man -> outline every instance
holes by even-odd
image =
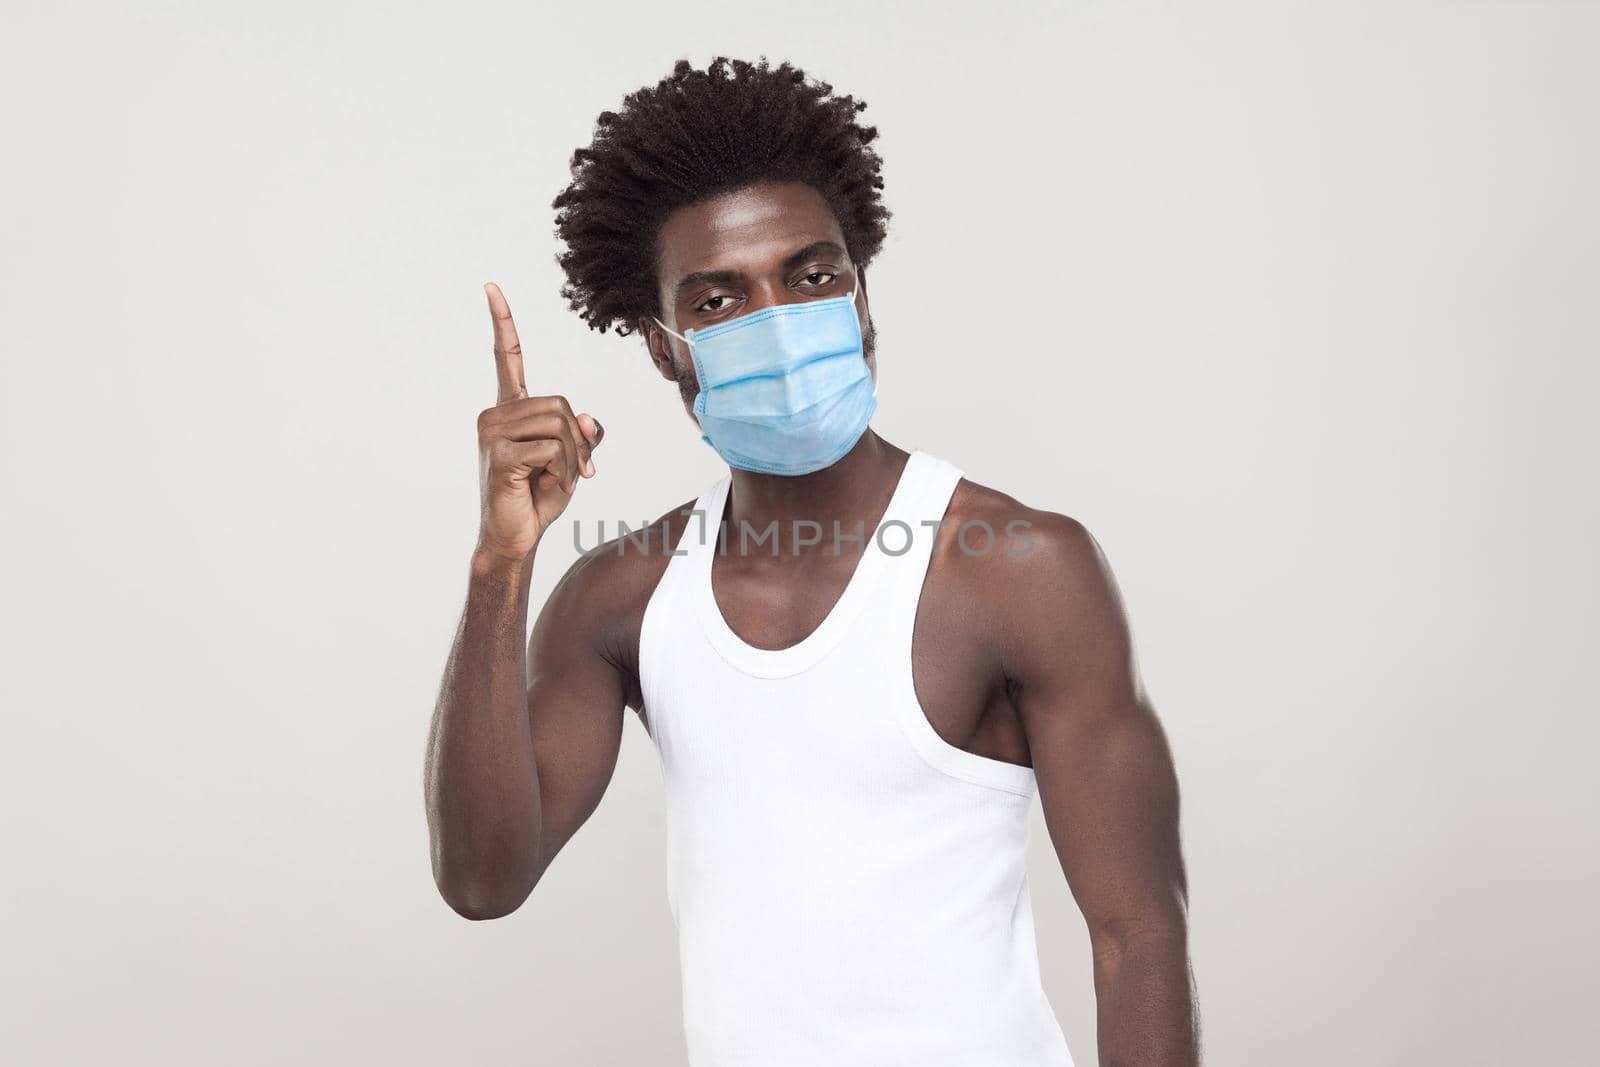
[[[1179,1065],[1198,1062],[1175,776],[1163,733],[1135,677],[1127,626],[1105,561],[1083,526],[966,480],[945,460],[895,447],[871,431],[877,363],[865,272],[886,234],[874,129],[856,123],[862,105],[791,68],[718,59],[703,71],[681,61],[670,76],[600,116],[593,144],[573,154],[573,183],[555,200],[569,303],[597,330],[635,331],[731,474],[639,535],[581,557],[553,590],[523,647],[533,558],[582,478],[594,476],[601,423],[557,397],[533,395],[506,299],[489,285],[500,396],[479,418],[483,505],[466,606],[431,729],[427,783],[434,870],[440,893],[464,917],[487,920],[513,912],[599,801],[615,765],[626,707],[639,712],[664,762],[668,807],[668,894],[680,937],[685,1035],[694,1067],[887,1065],[1041,1067],[1072,1062],[1040,985],[1024,858],[1031,798],[1038,795],[1065,875],[1092,934],[1102,1064]],[[981,418],[951,433],[987,431]]]

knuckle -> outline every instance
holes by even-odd
[[[524,463],[533,468],[539,468],[545,466],[548,461],[548,455],[542,446],[543,442],[531,442],[523,445],[520,455]]]

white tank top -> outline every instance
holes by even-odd
[[[731,482],[725,476],[702,495],[642,619],[640,673],[649,732],[659,750],[666,785],[668,899],[679,934],[685,1036],[692,1067],[1071,1067],[1060,1026],[1041,988],[1025,861],[1034,779],[1032,769],[965,752],[937,736],[914,694],[911,649],[916,610],[936,531],[962,472],[929,454],[914,451],[841,597],[818,628],[789,649],[763,650],[747,644],[729,628],[712,594],[711,567]]]

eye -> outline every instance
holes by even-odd
[[[735,302],[736,298],[728,294],[716,294],[704,301],[694,309],[699,312],[714,313],[728,309]]]
[[[804,287],[821,287],[832,283],[838,277],[836,272],[819,270],[809,273],[801,279],[800,285]]]

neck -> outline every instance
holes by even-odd
[[[838,521],[842,529],[851,530],[858,521],[865,522],[869,531],[886,506],[909,454],[880,438],[870,428],[847,454],[831,466],[804,476],[788,477],[731,469],[732,482],[727,519],[760,529],[776,520],[784,532],[781,539],[788,541],[787,529],[793,522],[807,520],[818,522],[831,537],[832,523]]]

